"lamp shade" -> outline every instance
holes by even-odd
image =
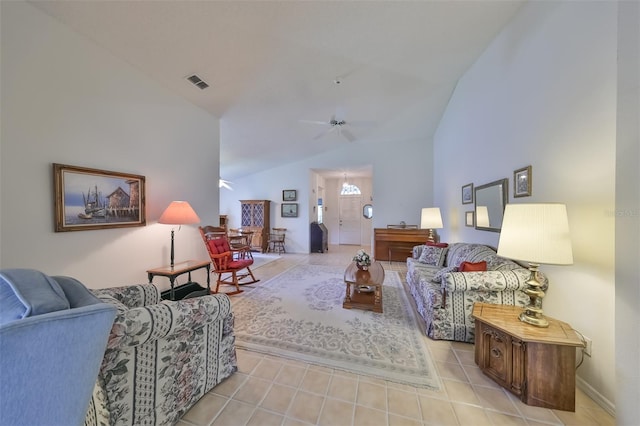
[[[200,219],[187,201],[173,201],[165,210],[159,219],[157,223],[166,224],[171,224],[178,225],[199,223]]]
[[[421,214],[421,229],[438,229],[443,228],[443,224],[441,216],[440,209],[436,207],[437,208],[423,208]]]
[[[476,209],[476,225],[479,227],[489,227],[490,225],[489,215],[487,206],[477,206]]]
[[[503,257],[538,264],[568,265],[573,263],[572,250],[565,204],[508,204],[505,209],[502,225],[497,254]]]

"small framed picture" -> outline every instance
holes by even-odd
[[[474,225],[474,211],[467,211],[465,214],[465,225],[468,227],[473,227]]]
[[[514,171],[514,197],[525,197],[531,195],[532,185],[532,166],[528,166]]]
[[[469,204],[473,203],[473,183],[472,183],[462,186],[462,204]]]
[[[283,201],[296,201],[297,199],[297,191],[295,190],[283,190]]]
[[[298,203],[282,203],[281,208],[281,217],[298,217]]]

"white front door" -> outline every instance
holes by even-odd
[[[340,196],[339,238],[339,244],[350,245],[361,245],[361,216],[360,212],[361,198],[360,196]]]

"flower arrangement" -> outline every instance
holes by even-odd
[[[367,267],[371,265],[371,259],[370,255],[365,252],[364,250],[360,249],[353,258],[352,260],[359,266],[367,266]]]

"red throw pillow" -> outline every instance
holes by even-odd
[[[483,261],[475,263],[464,261],[466,262],[462,262],[459,268],[460,273],[461,272],[470,272],[483,271],[487,271],[487,262]]]
[[[440,248],[444,248],[448,247],[448,244],[446,243],[441,243],[431,242],[427,241],[425,245],[430,246],[438,247]]]

